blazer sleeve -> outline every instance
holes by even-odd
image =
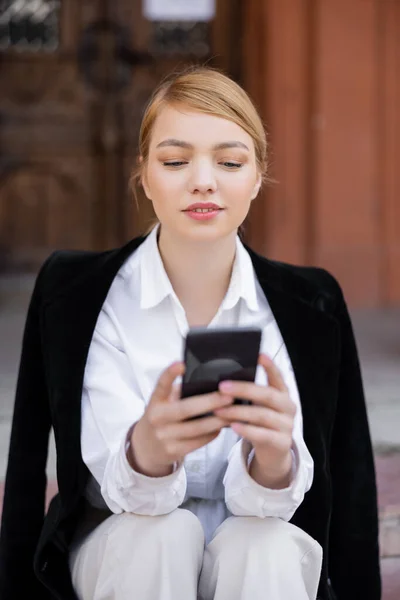
[[[42,280],[53,254],[43,266],[37,278],[29,307],[25,326],[14,407],[6,477],[0,537],[0,599],[5,600],[28,597],[51,598],[47,591],[35,576],[33,569],[33,558],[45,515],[46,465],[51,421],[46,387],[40,331],[40,311]]]
[[[359,361],[352,325],[342,292],[339,287],[339,302],[335,313],[340,323],[341,341],[341,356],[338,401],[331,446],[332,510],[330,529],[329,562],[329,569],[331,584],[339,600],[352,600],[356,597],[372,600],[381,600],[381,590],[378,533],[377,489],[373,454]]]

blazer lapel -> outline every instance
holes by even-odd
[[[57,473],[63,472],[63,477],[58,477],[60,490],[64,498],[73,502],[77,492],[81,490],[88,471],[74,468],[81,464],[80,434],[81,424],[81,399],[84,373],[90,345],[97,319],[112,283],[120,268],[129,255],[143,242],[145,238],[137,238],[118,250],[91,255],[86,253],[73,258],[73,265],[63,277],[68,280],[63,291],[45,301],[43,311],[43,343],[48,380],[47,382],[54,423],[55,438],[58,458]],[[54,277],[59,276],[56,265]]]
[[[321,452],[321,447],[316,448],[322,438],[318,435],[329,435],[336,403],[336,395],[340,356],[339,349],[339,326],[335,318],[317,307],[319,294],[317,289],[291,271],[286,271],[284,266],[264,259],[247,248],[251,256],[256,273],[279,327],[290,357],[299,391],[302,406],[305,440],[312,455],[316,452]]]

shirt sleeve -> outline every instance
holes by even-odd
[[[313,477],[313,461],[304,441],[301,408],[299,396],[292,366],[286,348],[283,344],[279,353],[274,360],[281,372],[288,388],[291,399],[296,405],[297,409],[294,421],[292,452],[292,477],[290,485],[286,488],[277,490],[263,487],[250,476],[248,468],[254,454],[254,450],[249,442],[243,439],[239,440],[232,449],[228,457],[228,466],[224,477],[225,495],[225,501],[228,509],[235,516],[277,517],[289,521],[303,500],[305,493],[311,488]]]
[[[101,311],[91,343],[85,372],[82,397],[82,420],[81,439],[82,457],[89,470],[99,485],[103,499],[113,513],[129,512],[145,515],[159,515],[171,512],[182,503],[186,492],[186,475],[183,463],[169,476],[152,478],[134,471],[128,462],[125,449],[126,435],[129,427],[140,419],[145,409],[145,402],[139,395],[134,378],[133,371],[126,354],[120,346],[116,330],[113,326],[114,315],[110,306],[105,305]]]

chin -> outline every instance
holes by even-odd
[[[202,241],[210,243],[211,242],[215,242],[219,240],[230,236],[236,234],[237,230],[237,227],[232,227],[230,228],[226,226],[216,225],[209,223],[194,223],[194,224],[176,233],[179,237],[183,237],[187,240],[197,241],[198,242]]]
[[[212,243],[236,234],[240,224],[228,222],[228,219],[217,219],[214,221],[200,221],[192,220],[183,214],[183,219],[178,218],[174,220],[168,219],[160,219],[162,228],[164,223],[165,230],[169,232],[168,237],[177,241],[180,240],[183,242],[201,242]]]

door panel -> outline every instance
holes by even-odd
[[[90,248],[94,245],[93,214],[95,206],[93,195],[93,154],[91,150],[91,134],[87,116],[90,94],[79,72],[75,56],[64,44],[74,29],[75,39],[83,23],[83,11],[78,10],[78,2],[71,0],[67,5],[74,6],[77,19],[67,22],[64,9],[67,3],[59,3],[58,41],[47,50],[38,44],[31,46],[26,42],[19,46],[10,45],[3,49],[1,56],[0,86],[0,264],[4,268],[23,269],[36,268],[53,249],[61,247],[78,248],[85,247]],[[33,21],[40,26],[33,18],[29,21],[29,2],[9,3],[9,8],[18,4],[22,11],[14,16],[14,21],[28,32]],[[46,15],[46,8],[51,4],[43,1],[40,8]]]
[[[35,269],[54,248],[104,249],[118,245],[146,229],[153,215],[151,203],[141,195],[138,209],[127,184],[136,158],[138,133],[142,111],[156,84],[170,71],[200,61],[234,70],[232,46],[237,47],[237,40],[222,34],[228,13],[231,23],[240,23],[239,1],[219,0],[216,20],[209,24],[150,23],[142,16],[142,0],[60,0],[52,23],[38,23],[29,12],[30,0],[0,0],[0,90],[0,269]],[[17,47],[6,41],[7,20],[4,15],[17,7],[20,12],[13,15],[13,27],[17,24],[27,34],[45,39],[47,44],[25,42]],[[48,0],[39,0],[41,15],[54,4]]]

